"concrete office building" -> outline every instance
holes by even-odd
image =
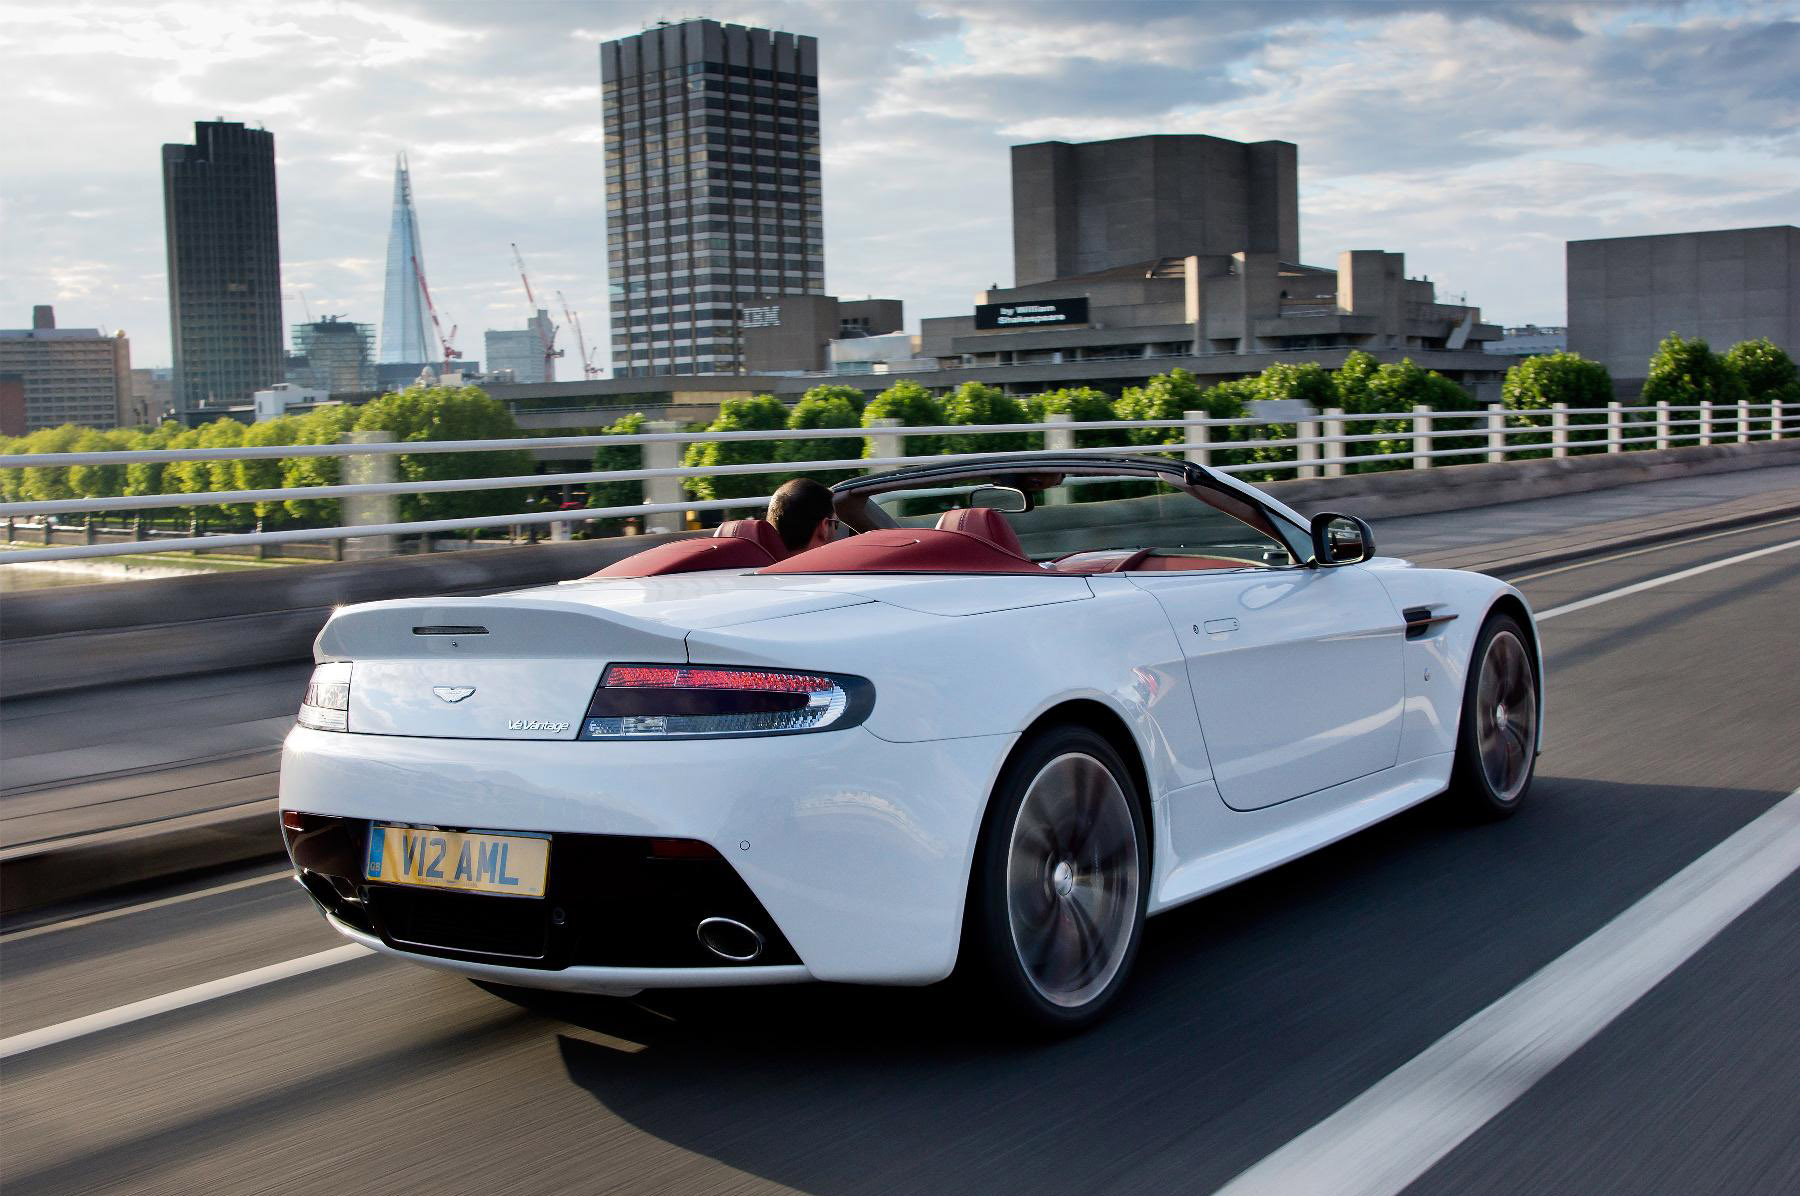
[[[553,343],[554,329],[546,310],[540,308],[524,330],[488,330],[485,334],[485,350],[489,372],[496,374],[509,370],[515,382],[527,384],[554,382],[552,361],[546,358],[546,346]],[[465,367],[462,372],[473,372],[471,367]]]
[[[341,320],[333,315],[292,328],[293,353],[288,360],[286,380],[294,386],[319,390],[344,398],[369,396],[378,390],[374,358],[375,335],[373,326]]]
[[[171,416],[173,411],[173,370],[166,367],[134,368],[130,371],[130,417],[123,422],[133,426],[154,425]]]
[[[247,403],[255,390],[283,379],[282,301],[273,134],[235,122],[196,122],[194,145],[167,144],[162,149],[168,278],[178,418],[193,422],[224,413],[226,408]]]
[[[0,375],[17,377],[22,393],[22,416],[24,431],[73,424],[102,429],[132,424],[129,342],[123,333],[108,336],[96,328],[57,328],[52,306],[40,304],[33,309],[32,328],[0,331]]]
[[[898,331],[904,324],[903,302],[897,299],[842,300],[833,296],[811,295],[764,295],[749,301],[740,312],[745,371],[754,374],[794,373],[825,370],[830,366],[829,346],[838,339],[867,337]]]
[[[1093,274],[1141,262],[1192,255],[1219,257],[1242,251],[1294,263],[1299,257],[1296,145],[1281,140],[1247,144],[1205,135],[1154,135],[1085,143],[1047,142],[1012,148],[1012,202],[1016,286]]]
[[[824,293],[816,39],[693,19],[661,26],[600,46],[605,138],[612,371],[624,377],[741,372],[744,367],[739,310],[760,295]]]
[[[1765,337],[1792,355],[1800,355],[1800,227],[1785,226],[1570,241],[1565,248],[1569,349],[1606,365],[1624,396],[1636,395],[1660,340],[1671,332],[1704,338],[1718,352],[1744,340]]]
[[[0,436],[24,436],[27,431],[24,380],[20,374],[0,373]]]

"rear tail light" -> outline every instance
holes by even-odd
[[[318,665],[307,685],[297,719],[298,724],[311,729],[329,731],[347,731],[347,715],[352,665],[347,662]]]
[[[804,733],[855,726],[866,718],[873,704],[873,686],[863,678],[783,670],[656,664],[616,664],[608,667],[586,713],[580,738],[589,740],[664,739]]]

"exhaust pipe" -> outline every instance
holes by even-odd
[[[762,936],[751,927],[732,919],[720,917],[708,917],[697,924],[696,935],[701,945],[714,955],[734,963],[745,963],[753,961],[762,953],[764,945]]]

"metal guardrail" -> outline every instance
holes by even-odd
[[[1421,406],[1402,413],[1347,414],[1332,408],[1294,422],[1294,435],[1225,440],[1214,434],[1249,427],[1286,427],[1259,416],[1219,419],[1188,411],[1183,419],[1077,421],[1054,414],[1041,423],[906,427],[887,419],[865,428],[689,432],[664,422],[642,433],[505,439],[49,453],[0,456],[0,468],[110,466],[181,461],[248,461],[303,457],[362,457],[634,445],[643,448],[644,464],[637,469],[62,499],[0,503],[0,519],[13,520],[313,499],[359,498],[622,482],[642,483],[643,502],[574,510],[156,538],[134,541],[37,547],[0,552],[0,564],[175,551],[195,551],[397,535],[417,535],[631,517],[644,518],[652,530],[678,530],[683,514],[763,507],[768,496],[700,501],[683,497],[683,478],[881,469],[917,464],[1026,455],[1037,450],[908,456],[902,448],[907,437],[1041,434],[1046,450],[1108,456],[1122,451],[1173,454],[1210,466],[1215,452],[1274,449],[1283,456],[1217,467],[1226,473],[1289,473],[1298,477],[1338,476],[1349,466],[1383,462],[1423,469],[1446,457],[1498,462],[1523,453],[1556,456],[1782,437],[1800,431],[1800,404],[1758,404],[1626,407],[1616,402],[1603,407],[1517,411],[1495,405],[1479,411],[1437,411]],[[864,439],[868,457],[687,467],[680,462],[688,444]],[[1076,448],[1077,433],[1103,431],[1172,432],[1181,432],[1178,443]],[[1351,453],[1350,447],[1399,441],[1401,446],[1377,453]],[[1453,439],[1482,443],[1441,448],[1436,442]]]

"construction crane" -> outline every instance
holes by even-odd
[[[544,358],[544,382],[555,382],[555,359],[564,356],[564,351],[554,348],[554,341],[557,328],[549,319],[546,311],[540,310],[537,306],[522,257],[516,243],[510,243],[532,315],[531,319],[538,332]]]
[[[589,349],[587,348],[578,315],[570,309],[562,292],[558,290],[556,295],[565,313],[565,319],[572,327],[577,339],[577,345],[584,377],[591,380],[599,376],[600,370],[594,363]]]
[[[411,259],[414,270],[436,336],[440,344],[444,359],[441,373],[450,373],[451,359],[457,359],[463,356],[461,351],[454,348],[452,343],[457,331],[454,325],[447,336],[443,331],[439,317],[432,300],[421,264],[416,256]]]

